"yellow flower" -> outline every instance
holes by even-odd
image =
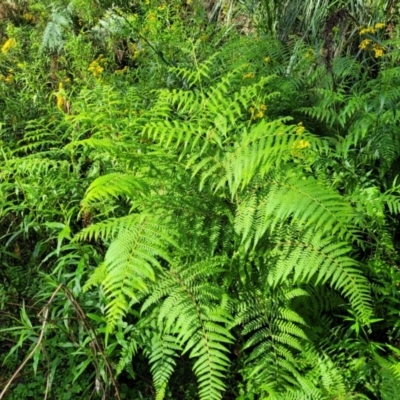
[[[244,75],[243,74],[243,79],[251,79],[255,77],[254,73],[250,72],[251,73],[248,73]]]
[[[301,140],[298,142],[297,149],[302,149],[310,147],[310,142],[305,140]]]
[[[372,27],[360,28],[359,36],[360,35],[368,34],[372,34],[376,33],[376,29],[375,28],[371,26]]]
[[[157,19],[155,14],[153,13],[155,12],[151,12],[147,17],[148,21],[149,21],[151,22],[156,20]]]
[[[24,14],[23,14],[22,18],[28,22],[30,22],[34,21],[35,18],[34,17],[31,13],[26,13]]]
[[[9,38],[3,45],[1,48],[1,52],[4,54],[7,54],[9,50],[15,47],[16,47],[16,40],[13,38]]]
[[[264,117],[264,113],[261,109],[255,116],[256,118],[260,119]]]
[[[62,82],[59,82],[58,91],[56,94],[56,103],[57,107],[60,111],[64,111],[64,107],[66,103],[65,96],[64,87]]]
[[[372,47],[375,54],[374,54],[376,59],[377,58],[378,58],[383,56],[384,54],[384,48],[381,46],[377,44],[374,44]]]
[[[4,78],[5,82],[9,83],[13,82],[14,76],[11,74],[9,74]]]
[[[375,25],[375,29],[378,30],[382,29],[386,26],[385,23],[376,23]]]
[[[268,56],[266,57],[264,57],[264,62],[267,63],[270,61],[270,57]]]
[[[62,95],[61,94],[57,94],[56,96],[57,100],[56,102],[57,104],[57,108],[61,111],[63,111],[64,101],[64,99]]]
[[[251,114],[251,120],[254,120],[263,118],[267,109],[267,106],[264,104],[262,104],[257,107],[251,107],[250,106],[249,111]]]
[[[95,77],[99,77],[103,73],[104,69],[101,65],[101,63],[104,63],[108,60],[101,54],[100,54],[97,59],[91,62],[88,68],[88,71],[92,72],[93,76]]]
[[[300,157],[300,151],[298,150],[302,150],[307,148],[311,145],[309,141],[301,139],[302,140],[296,141],[292,144],[292,145],[290,153],[293,157]]]
[[[365,39],[360,43],[359,48],[363,50],[366,50],[371,42],[371,40],[369,39]]]

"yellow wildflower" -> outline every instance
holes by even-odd
[[[101,63],[104,63],[108,60],[101,54],[100,54],[97,59],[91,62],[88,68],[88,71],[92,72],[93,76],[96,77],[100,77],[104,70],[104,69],[101,65]]]
[[[386,26],[385,23],[376,23],[375,25],[375,29],[378,30],[382,29]]]
[[[263,118],[265,113],[261,110],[259,110],[257,114],[254,116],[259,119]]]
[[[16,40],[13,38],[9,38],[3,45],[1,48],[1,52],[4,54],[7,54],[9,50],[15,47],[16,47]]]
[[[57,108],[61,111],[65,110],[64,109],[65,100],[63,87],[63,83],[61,81],[59,84],[58,91],[56,94],[56,100]]]
[[[373,34],[376,33],[376,29],[375,28],[371,26],[372,27],[360,28],[359,35],[369,34]]]
[[[369,39],[365,39],[360,43],[359,48],[363,50],[366,50],[371,42],[371,40]]]
[[[152,12],[147,16],[148,21],[150,21],[151,22],[156,20],[157,19],[155,14],[156,13]]]
[[[375,58],[378,58],[383,56],[384,54],[384,48],[381,46],[377,44],[374,44],[372,47],[373,50],[375,54]]]
[[[9,74],[4,78],[5,82],[9,83],[13,82],[14,76],[11,74]]]
[[[34,14],[28,13],[24,13],[26,14],[23,14],[22,18],[28,22],[33,22],[35,18],[33,15]]]
[[[268,56],[266,57],[264,57],[264,61],[265,63],[269,63],[270,59],[270,57]]]
[[[250,72],[248,73],[244,75],[243,74],[243,79],[251,79],[255,77],[254,73]]]
[[[306,140],[300,139],[302,140],[296,141],[292,144],[290,154],[295,157],[299,157],[300,155],[299,149],[300,150],[302,150],[307,148],[311,146],[310,142]]]
[[[251,120],[259,119],[263,118],[267,109],[267,106],[264,104],[262,104],[257,107],[250,107],[249,110],[251,114]]]
[[[297,149],[302,149],[310,147],[310,142],[302,139],[298,142],[297,147]]]

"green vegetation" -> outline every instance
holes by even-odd
[[[0,399],[194,399],[279,400],[400,399],[400,53],[399,8],[394,1],[170,0],[122,1],[96,0],[5,0],[0,5]]]

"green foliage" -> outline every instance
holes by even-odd
[[[400,381],[398,360],[399,327],[399,163],[398,106],[400,101],[396,19],[382,20],[395,9],[388,3],[366,9],[364,2],[304,2],[190,2],[77,2],[8,2],[0,7],[0,102],[0,260],[0,359],[2,371],[0,398],[61,398],[202,399],[397,399]]]

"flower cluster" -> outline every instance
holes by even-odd
[[[101,54],[100,54],[97,59],[91,62],[88,68],[88,71],[92,72],[92,73],[94,77],[100,77],[102,74],[104,70],[104,66],[103,68],[102,63],[103,65],[106,63],[107,59]]]
[[[368,49],[369,45],[370,45],[371,41],[370,39],[365,39],[360,43],[359,48],[363,50],[364,50]]]
[[[372,40],[368,39],[365,39],[360,43],[359,48],[363,50],[369,50],[373,51],[375,58],[378,58],[383,56],[384,54],[384,47],[381,45],[376,43],[372,43]]]
[[[0,81],[3,81],[7,83],[12,83],[14,80],[13,70],[11,69],[9,69],[7,75],[4,75],[0,74]]]
[[[310,142],[308,140],[300,139],[301,140],[296,140],[293,144],[291,148],[291,155],[295,157],[300,157],[299,149],[300,150],[302,150],[307,148],[311,146]],[[297,135],[301,136],[305,130],[305,126],[304,128],[302,121],[297,124],[296,133]]]
[[[378,44],[373,44],[372,47],[372,49],[374,53],[375,58],[378,58],[383,56],[384,54],[384,47]]]
[[[373,43],[373,39],[367,38],[361,41],[359,45],[359,49],[366,51],[371,51],[374,53],[374,57],[377,58],[382,57],[384,54],[384,46],[381,45],[377,43]],[[363,35],[370,34],[376,34],[377,32],[385,27],[385,23],[377,23],[373,26],[367,27],[360,27],[359,35],[361,36]]]
[[[310,147],[310,142],[302,139],[299,141],[294,143],[293,146],[297,149],[302,149]]]
[[[10,50],[16,47],[16,40],[13,38],[9,38],[3,45],[1,48],[1,52],[4,54],[7,54],[9,51]]]
[[[31,13],[24,13],[22,16],[22,17],[25,21],[33,23],[34,21],[35,23],[35,16]]]
[[[366,28],[360,27],[359,35],[370,34],[374,34],[379,30],[383,29],[386,25],[383,23],[377,23],[373,26],[368,27],[364,27]]]
[[[264,104],[262,104],[257,107],[250,107],[249,112],[250,110],[251,115],[251,119],[254,120],[263,118],[267,109],[267,106]]]

